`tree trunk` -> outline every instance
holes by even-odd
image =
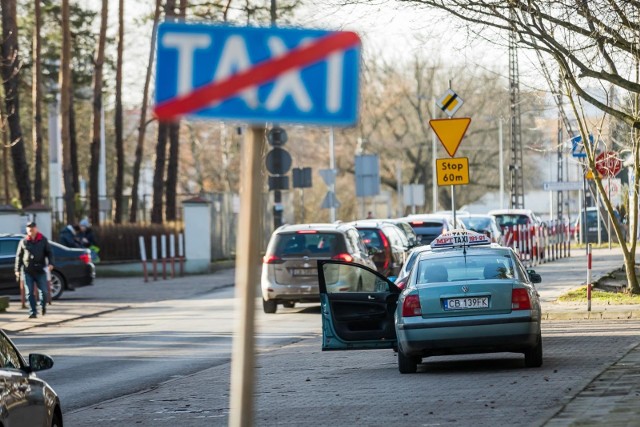
[[[61,16],[62,26],[62,43],[60,67],[60,114],[59,118],[60,124],[62,149],[63,153],[63,173],[64,197],[66,217],[67,223],[72,224],[75,222],[75,195],[73,189],[72,174],[70,134],[69,117],[70,111],[71,59],[71,44],[69,0],[62,0]]]
[[[22,207],[26,207],[32,203],[31,183],[20,121],[19,96],[20,61],[19,57],[16,0],[1,0],[0,4],[2,8],[2,62],[1,66],[5,96],[6,114],[10,132],[11,153],[13,162],[14,176],[19,194]]]
[[[73,70],[71,74],[72,75],[71,80],[69,83],[69,97],[70,101],[69,110],[69,135],[71,151],[72,184],[75,194],[80,194],[80,192],[78,157],[78,148],[76,126],[75,99],[74,93]]]
[[[165,186],[164,177],[166,157],[167,134],[171,125],[164,123],[159,123],[158,130],[158,136],[156,148],[156,155],[155,168],[153,182],[153,197],[151,219],[151,223],[163,223],[163,209],[164,187]],[[165,6],[165,20],[172,20],[175,15],[175,0],[167,0]]]
[[[114,196],[115,200],[115,207],[114,222],[118,224],[122,222],[123,210],[124,163],[123,119],[122,94],[122,72],[123,52],[124,30],[124,0],[119,0],[118,23],[118,36],[117,55],[116,78],[115,113],[115,137],[116,159],[116,176]]]
[[[42,155],[43,148],[42,125],[42,113],[41,109],[43,93],[42,88],[41,44],[41,29],[42,23],[41,0],[35,0],[34,9],[34,26],[32,52],[33,63],[32,76],[32,84],[33,120],[32,129],[34,164],[34,202],[43,202],[42,177],[43,162]]]
[[[156,155],[155,168],[153,180],[153,195],[151,215],[151,223],[161,224],[163,221],[163,198],[164,170],[166,158],[166,148],[167,140],[168,124],[160,122],[158,126],[158,135],[156,149]]]
[[[131,198],[131,205],[129,215],[129,221],[134,224],[137,220],[138,207],[140,171],[141,167],[144,148],[144,143],[146,131],[146,119],[149,89],[152,70],[154,60],[156,37],[156,29],[159,19],[161,7],[161,0],[156,0],[156,5],[154,15],[154,28],[152,33],[148,64],[143,91],[143,98],[141,107],[140,120],[138,130],[138,136],[135,153],[135,157],[133,171],[133,178]]]
[[[179,142],[180,122],[169,124],[169,155],[167,167],[166,192],[166,206],[165,217],[167,221],[175,221],[177,218],[177,187],[178,179],[179,157]]]
[[[91,221],[94,225],[98,225],[100,221],[99,208],[99,178],[101,125],[102,113],[102,95],[104,54],[106,41],[106,34],[108,14],[108,0],[102,0],[100,32],[94,65],[93,98],[93,120],[91,146],[90,190],[90,213]]]
[[[167,221],[175,221],[177,218],[177,192],[179,165],[179,150],[180,122],[170,123],[169,132],[169,156],[167,168],[166,193],[166,206],[165,217]],[[179,17],[185,20],[186,16],[187,0],[180,0],[179,9]],[[171,16],[168,10],[167,18]]]

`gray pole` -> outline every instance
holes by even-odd
[[[436,212],[438,209],[438,197],[437,174],[436,168],[437,146],[437,138],[434,130],[432,128],[432,194],[433,212]],[[436,119],[436,99],[437,98],[433,97],[433,116],[432,118]]]
[[[504,207],[504,170],[503,147],[503,129],[502,118],[499,118],[499,168],[500,190],[500,208],[503,209]]]
[[[612,227],[611,220],[611,216],[607,215],[608,222],[608,226],[607,230],[608,234],[608,249],[612,250],[611,233],[611,225]],[[611,202],[611,175],[609,175],[608,178],[608,190],[607,188],[608,198],[609,202]]]
[[[330,162],[329,166],[331,170],[335,170],[335,151],[334,136],[334,132],[333,127],[330,127],[329,140]],[[330,209],[330,222],[333,223],[336,221],[336,209],[333,203]],[[329,186],[329,191],[335,195],[335,178],[333,184]]]

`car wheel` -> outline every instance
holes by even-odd
[[[57,411],[53,414],[51,427],[62,427],[63,425],[61,416]]]
[[[405,355],[400,348],[397,354],[398,368],[400,373],[405,374],[412,373],[416,373],[417,371],[418,358]]]
[[[271,314],[276,313],[277,309],[277,302],[274,300],[264,300],[263,298],[263,309],[265,313]]]
[[[542,340],[541,335],[538,335],[538,341],[536,346],[528,350],[524,353],[525,357],[525,366],[531,368],[537,367],[541,367],[543,363],[543,355]]]
[[[283,303],[283,307],[288,308],[295,308],[295,304],[297,304],[293,301],[288,301]]]
[[[65,281],[62,275],[56,271],[51,271],[51,298],[54,300],[58,300],[62,295],[64,291],[65,287]]]

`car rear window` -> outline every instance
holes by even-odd
[[[375,229],[358,229],[358,232],[362,240],[366,246],[373,247],[379,249],[383,249],[384,245],[382,239],[381,239],[379,230]]]
[[[489,218],[477,217],[462,217],[461,220],[467,228],[472,230],[481,232],[485,230],[490,229],[491,225],[491,221]]]
[[[337,233],[307,232],[298,233],[282,233],[277,235],[275,245],[274,255],[285,258],[299,256],[332,256],[345,251],[344,235]]]
[[[501,215],[495,215],[496,221],[498,225],[502,227],[518,225],[525,225],[529,223],[529,219],[526,215],[506,214]]]
[[[425,259],[419,262],[417,273],[417,284],[461,281],[491,279],[492,280],[506,280],[513,279],[515,276],[513,259],[508,255],[469,255],[465,257],[455,256],[457,257]]]

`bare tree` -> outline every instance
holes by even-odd
[[[12,0],[1,0],[0,4],[2,11],[2,62],[1,66],[5,96],[6,117],[9,126],[11,151],[14,175],[22,206],[26,207],[32,203],[32,196],[29,172],[29,166],[27,162],[25,148],[20,120],[19,85],[20,81],[20,62],[18,40],[18,32],[16,2]]]
[[[629,213],[632,225],[630,243],[622,244],[628,289],[634,293],[640,293],[640,288],[635,271],[635,258],[638,229],[638,198],[640,179],[640,144],[636,134],[640,128],[640,116],[637,107],[637,100],[640,93],[640,80],[636,71],[640,62],[640,51],[637,46],[640,35],[640,5],[637,1],[617,0],[597,0],[583,1],[561,0],[550,2],[533,0],[487,1],[463,0],[400,0],[406,3],[434,7],[450,13],[464,23],[471,32],[480,33],[490,31],[494,34],[516,33],[520,48],[532,49],[554,62],[563,77],[563,83],[575,114],[583,141],[588,141],[592,130],[581,106],[585,102],[626,124],[632,131],[626,145],[631,154],[635,178],[631,184],[633,203]],[[600,178],[596,173],[595,185],[609,215],[618,241],[624,242],[624,231],[615,219],[614,208],[605,191]],[[598,153],[598,145],[583,144],[588,158],[584,164],[585,169],[595,170],[595,160]],[[606,92],[611,90],[631,101],[627,103],[610,102]],[[483,34],[484,39],[497,39]]]
[[[133,223],[137,221],[137,217],[139,200],[139,190],[140,172],[144,148],[144,144],[147,122],[148,96],[152,70],[154,59],[156,36],[156,29],[160,16],[162,0],[156,0],[153,22],[153,28],[150,46],[148,63],[143,90],[143,96],[140,115],[140,119],[138,129],[138,135],[135,153],[135,157],[133,169],[133,180],[131,198],[131,203],[129,215],[129,221]]]
[[[70,140],[69,114],[70,110],[71,60],[71,40],[69,10],[69,0],[63,0],[61,9],[62,33],[62,44],[60,66],[60,114],[59,118],[61,133],[61,140],[63,156],[63,176],[65,209],[67,222],[71,224],[75,222],[75,196],[72,179],[71,151]]]
[[[35,0],[34,5],[34,22],[32,52],[33,61],[32,80],[33,123],[32,129],[34,164],[34,200],[41,203],[43,199],[42,182],[42,174],[43,158],[42,154],[43,148],[42,125],[42,96],[43,98],[42,83],[41,48],[41,29],[42,23],[41,0]]]
[[[114,196],[115,200],[115,204],[114,223],[121,223],[123,214],[123,197],[124,175],[124,152],[123,129],[122,85],[122,72],[123,54],[124,32],[124,0],[119,0],[118,19],[118,35],[117,54],[116,77],[115,112],[115,137],[116,159],[116,175]]]
[[[99,208],[99,175],[100,153],[101,149],[100,145],[102,112],[102,98],[103,76],[104,55],[106,40],[106,34],[108,15],[108,0],[102,0],[100,29],[97,48],[94,61],[93,100],[93,119],[91,145],[90,194],[90,216],[92,223],[97,225],[100,221]]]
[[[166,149],[168,136],[171,132],[172,124],[160,122],[158,126],[158,135],[156,147],[156,154],[155,167],[153,179],[153,192],[151,218],[151,223],[163,223],[163,212],[164,192],[165,186],[164,177],[166,165]],[[167,0],[165,6],[165,19],[172,19],[176,16],[175,13],[176,4],[175,0]]]

